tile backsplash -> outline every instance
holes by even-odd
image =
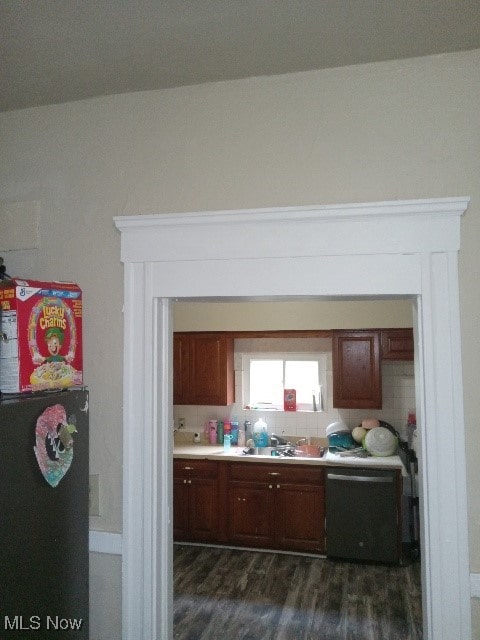
[[[331,422],[342,421],[352,428],[358,425],[365,417],[372,417],[384,420],[396,428],[403,439],[407,440],[407,430],[406,426],[408,411],[415,408],[414,362],[382,361],[382,375],[383,405],[382,409],[372,410],[334,409],[332,396],[333,382],[331,351],[327,359],[327,379],[323,394],[324,411],[300,411],[294,412],[251,410],[244,409],[242,401],[242,373],[237,366],[240,359],[236,358],[235,385],[235,396],[238,402],[226,407],[179,405],[173,407],[175,426],[180,418],[185,419],[185,426],[182,431],[203,433],[204,424],[210,419],[225,420],[236,416],[241,426],[247,419],[253,424],[261,417],[267,424],[269,433],[286,434],[290,436],[325,438],[326,428]]]

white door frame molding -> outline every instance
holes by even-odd
[[[457,262],[460,245],[460,218],[468,206],[468,197],[309,207],[115,217],[115,223],[121,234],[121,259],[125,265],[124,310],[124,410],[123,443],[124,466],[123,567],[123,640],[154,640],[172,638],[172,363],[171,300],[261,300],[409,297],[417,310],[415,322],[417,419],[420,425],[420,491],[422,522],[422,568],[424,637],[429,640],[454,640],[471,637],[469,560],[467,530],[467,498]]]

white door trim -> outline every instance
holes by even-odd
[[[172,436],[171,421],[172,326],[170,299],[216,299],[372,298],[407,296],[415,302],[418,314],[415,328],[417,416],[420,426],[422,542],[424,637],[430,640],[454,640],[471,637],[465,453],[457,263],[460,240],[460,218],[468,206],[468,197],[309,207],[123,217],[114,218],[121,235],[121,258],[125,265],[124,438],[123,617],[123,640],[163,640],[172,637],[172,490],[171,467]]]

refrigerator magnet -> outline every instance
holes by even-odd
[[[46,408],[37,420],[35,432],[36,440],[34,451],[40,470],[45,479],[52,487],[56,487],[68,471],[73,459],[73,434],[76,430],[75,425],[67,423],[66,410],[60,403]]]

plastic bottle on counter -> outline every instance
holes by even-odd
[[[215,421],[210,421],[209,434],[209,443],[212,444],[216,444],[217,442],[217,431],[218,425],[217,428],[213,422]]]
[[[238,445],[239,424],[238,420],[236,416],[233,416],[231,420],[231,444],[234,445]]]
[[[224,441],[223,443],[224,451],[228,451],[230,449],[232,436],[230,436],[232,435],[227,433],[225,434],[224,435]]]
[[[205,439],[210,443],[211,433],[212,426],[215,430],[215,434],[216,434],[217,426],[217,420],[213,419],[212,419],[205,421],[204,429],[204,433]]]
[[[243,429],[239,429],[238,432],[238,446],[241,447],[245,447],[246,445],[246,434],[244,430]]]
[[[223,421],[218,421],[217,426],[217,438],[216,442],[219,444],[223,444],[224,440],[224,425]]]
[[[261,417],[254,425],[253,430],[253,439],[256,447],[268,447],[268,438],[267,425]]]

